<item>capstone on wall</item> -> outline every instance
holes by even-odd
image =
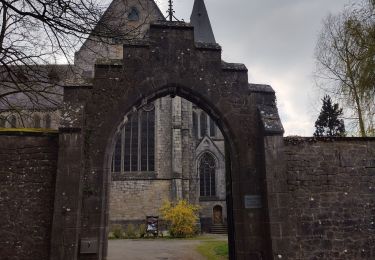
[[[269,178],[269,199],[271,228],[274,256],[284,259],[317,259],[321,260],[366,259],[375,259],[375,139],[346,138],[336,139],[292,138],[278,139],[273,137],[266,139],[266,160],[271,158],[272,151],[275,143],[281,142],[282,152],[275,165],[277,170]],[[268,160],[267,165],[273,161]]]
[[[58,145],[58,140],[57,135],[47,134],[49,135],[25,133],[12,133],[0,132],[0,235],[0,259],[29,260],[45,260],[49,259],[52,217],[54,205],[55,180],[57,167]]]

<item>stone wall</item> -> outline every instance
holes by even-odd
[[[39,260],[49,259],[50,239],[54,197],[57,162],[58,140],[57,135],[51,134],[12,133],[0,132],[0,235],[0,259],[28,260],[41,259]]]
[[[159,210],[164,200],[169,199],[170,193],[170,180],[131,180],[127,181],[112,181],[110,195],[110,220],[111,222],[139,220],[144,220],[147,215],[160,215]]]
[[[269,173],[268,180],[271,232],[275,259],[325,259],[329,260],[342,259],[375,259],[375,139],[362,139],[356,138],[332,139],[294,138],[279,139],[276,137],[266,137],[266,161],[268,165],[274,161],[275,171]],[[277,142],[281,142],[282,157],[276,158],[273,150]]]

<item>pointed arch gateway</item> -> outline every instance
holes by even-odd
[[[227,196],[230,251],[230,259],[271,259],[272,252],[271,247],[270,228],[267,222],[268,213],[264,166],[262,158],[264,136],[282,136],[283,132],[275,103],[275,94],[269,86],[249,84],[246,67],[241,64],[231,64],[221,61],[221,47],[216,44],[202,44],[194,42],[194,30],[190,25],[178,22],[161,22],[150,25],[149,41],[140,41],[124,45],[124,61],[115,60],[96,65],[94,83],[92,87],[78,87],[65,89],[65,101],[71,106],[76,107],[70,116],[73,120],[60,129],[60,145],[54,214],[52,232],[51,259],[105,259],[106,253],[108,218],[108,191],[112,162],[112,153],[125,116],[130,112],[166,95],[180,96],[194,103],[204,110],[215,122],[221,130],[226,140],[226,148]],[[263,208],[245,208],[244,197],[247,195],[261,195]]]

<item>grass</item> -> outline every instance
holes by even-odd
[[[225,241],[204,241],[197,247],[197,251],[201,254],[207,258],[207,260],[221,260],[228,259],[228,243]]]

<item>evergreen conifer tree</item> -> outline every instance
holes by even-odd
[[[344,121],[338,118],[343,115],[343,109],[336,103],[333,104],[331,99],[329,95],[327,95],[322,99],[323,103],[322,108],[319,116],[315,123],[315,131],[314,136],[318,137],[327,136],[345,136],[345,128]]]

